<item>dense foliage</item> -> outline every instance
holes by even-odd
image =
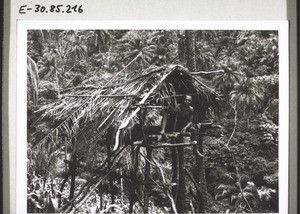
[[[28,212],[96,212],[114,210],[120,212],[129,212],[130,195],[133,189],[139,193],[135,196],[144,197],[143,188],[150,184],[144,184],[144,169],[148,160],[146,152],[141,148],[137,166],[131,166],[133,157],[129,148],[125,147],[117,152],[112,151],[114,137],[108,129],[104,135],[98,136],[99,130],[106,121],[99,121],[95,118],[84,121],[78,121],[76,135],[66,127],[57,129],[75,110],[76,106],[70,106],[70,111],[66,111],[63,117],[57,117],[63,113],[48,108],[49,104],[65,106],[71,105],[72,95],[84,100],[93,95],[93,90],[105,87],[109,81],[121,72],[120,79],[125,79],[129,75],[137,75],[143,70],[155,65],[160,66],[172,64],[179,64],[187,68],[221,95],[222,103],[207,118],[222,126],[223,137],[203,136],[203,160],[206,183],[201,188],[205,188],[207,192],[203,210],[208,213],[243,212],[278,212],[278,36],[277,31],[235,31],[217,30],[213,31],[121,30],[29,30],[28,35],[28,152]],[[149,200],[149,212],[172,212],[172,198],[169,190],[172,173],[170,151],[159,148],[152,155],[151,184]],[[189,212],[195,212],[197,188],[191,179],[186,178],[187,200]],[[193,176],[194,164],[192,148],[188,147],[184,149],[186,177]],[[143,211],[141,198],[136,197],[132,212],[139,213]],[[160,124],[158,112],[153,111],[147,119],[153,123]],[[77,115],[85,114],[92,109],[78,107]],[[132,167],[137,167],[137,179],[132,181]]]

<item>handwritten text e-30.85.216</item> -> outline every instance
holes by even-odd
[[[25,14],[29,12],[40,13],[79,13],[83,13],[82,5],[55,5],[45,6],[37,4],[32,7],[26,5],[22,5],[19,9],[19,14]]]

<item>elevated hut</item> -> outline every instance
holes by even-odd
[[[215,91],[204,83],[204,81],[197,76],[191,75],[187,69],[177,65],[159,67],[153,66],[143,70],[139,71],[124,73],[119,73],[104,84],[100,82],[98,87],[93,86],[77,87],[61,91],[61,97],[55,102],[45,105],[38,110],[43,113],[42,117],[51,117],[57,125],[48,133],[41,138],[36,138],[35,133],[30,137],[32,144],[35,145],[48,139],[58,132],[68,138],[76,137],[80,129],[82,133],[85,129],[88,131],[95,130],[96,136],[93,133],[88,140],[99,140],[98,136],[104,136],[108,131],[114,133],[117,145],[119,140],[126,131],[132,128],[135,124],[140,123],[140,114],[145,108],[149,109],[146,119],[145,125],[160,125],[159,113],[163,108],[174,109],[177,103],[183,100],[184,95],[188,94],[193,97],[192,105],[195,110],[194,117],[196,122],[200,122],[210,117],[210,114],[216,109],[219,97]]]

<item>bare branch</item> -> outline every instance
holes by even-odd
[[[234,106],[231,104],[230,104],[232,108],[234,111],[235,116],[234,117],[234,127],[230,137],[229,138],[226,144],[226,146],[227,148],[235,132],[237,124],[237,115],[236,104],[234,104]]]

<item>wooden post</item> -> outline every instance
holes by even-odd
[[[172,187],[172,195],[174,199],[174,200],[176,204],[177,198],[178,192],[177,194],[178,188],[178,155],[177,148],[175,147],[170,147],[171,149],[172,165],[172,173],[173,171],[172,178],[172,182],[174,185]],[[176,139],[172,139],[172,142],[176,141],[174,140]]]
[[[184,162],[184,147],[177,147],[178,157],[178,192],[176,204],[178,212],[179,213],[187,213],[186,198],[186,188],[185,181]],[[177,143],[181,143],[183,141],[183,137],[179,137],[176,139]]]
[[[203,157],[199,156],[198,153],[199,151],[202,155],[203,153],[203,139],[202,137],[198,137],[198,144],[194,146],[194,155],[196,160],[195,173],[195,180],[201,192],[197,191],[196,202],[195,207],[196,213],[204,213],[205,211],[207,191],[205,175],[205,169],[204,164]]]
[[[74,197],[75,187],[75,183],[76,169],[77,161],[76,154],[73,154],[72,157],[72,159],[70,163],[70,168],[71,180],[70,189],[69,200],[70,200]]]
[[[76,139],[72,139],[72,153],[69,164],[70,170],[71,181],[70,188],[69,200],[70,200],[74,197],[75,187],[75,180],[77,165],[76,147],[77,141]]]
[[[150,162],[152,158],[152,149],[149,145],[149,141],[147,139],[144,131],[142,127],[142,132],[144,144],[146,145],[146,152],[147,152],[146,156],[147,160],[145,162],[145,178],[144,183],[145,181],[144,188],[144,213],[149,213],[149,205],[150,187],[150,175],[151,169]],[[141,112],[140,121],[141,119],[141,124],[144,125],[146,117],[147,109],[143,109],[143,111]]]
[[[121,188],[121,205],[123,208],[124,204],[124,191],[123,176],[123,170],[121,167],[121,178],[120,182]]]
[[[138,171],[139,155],[140,145],[137,145],[135,150],[134,148],[134,145],[132,145],[132,153],[133,157],[132,160],[133,167],[131,175],[132,189],[131,187],[129,198],[129,213],[133,213],[133,208],[134,204],[137,200],[137,191],[138,193],[137,185],[139,185],[138,180]]]
[[[114,188],[113,183],[113,179],[111,175],[109,174],[108,178],[109,180],[109,186],[111,197],[112,204],[115,204],[115,196],[113,190]],[[110,171],[111,167],[111,154],[110,141],[106,141],[107,150],[108,162],[108,171]],[[112,208],[112,211],[114,211],[114,208]]]
[[[103,193],[101,191],[100,196],[100,210],[104,209],[103,208]]]
[[[148,213],[149,203],[150,185],[150,175],[151,167],[149,162],[151,159],[152,153],[152,149],[150,147],[146,147],[147,156],[146,156],[148,160],[145,161],[146,164],[145,169],[145,177],[144,194],[144,213]]]

